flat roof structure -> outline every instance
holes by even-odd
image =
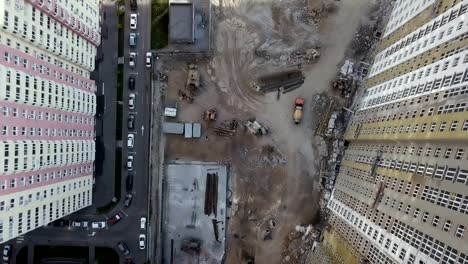
[[[192,1],[186,0],[171,0],[169,4],[169,39],[170,43],[194,43],[194,7]]]
[[[166,171],[162,213],[163,223],[163,263],[167,264],[176,263],[221,263],[225,253],[226,223],[227,180],[227,166],[216,163],[198,162],[177,162],[166,165]],[[206,204],[207,195],[205,191],[211,182],[216,182],[218,187],[208,187],[215,195],[209,200],[214,201],[216,205],[209,215],[205,215],[207,208]],[[182,249],[185,242],[190,240],[199,242],[200,246],[199,253],[188,252]],[[215,238],[215,222],[217,227],[218,239]],[[217,175],[215,181],[207,174]]]

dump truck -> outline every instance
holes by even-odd
[[[293,116],[293,121],[294,119],[295,124],[299,124],[301,122],[302,118],[303,111],[304,99],[302,98],[296,98],[295,103],[295,108]]]

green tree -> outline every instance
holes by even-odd
[[[117,29],[123,29],[123,24],[119,23],[118,22]]]
[[[121,16],[125,14],[125,9],[123,8],[119,8],[117,11],[118,16]]]

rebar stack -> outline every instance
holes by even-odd
[[[204,211],[205,215],[210,215],[213,213],[217,218],[217,212],[218,190],[218,177],[217,173],[209,173],[208,172],[206,181],[205,198]]]

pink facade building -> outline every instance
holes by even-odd
[[[92,204],[93,166],[95,151],[94,131],[96,104],[96,86],[90,75],[94,68],[97,47],[100,43],[99,12],[99,0],[0,0],[0,178],[0,243],[9,240]]]

